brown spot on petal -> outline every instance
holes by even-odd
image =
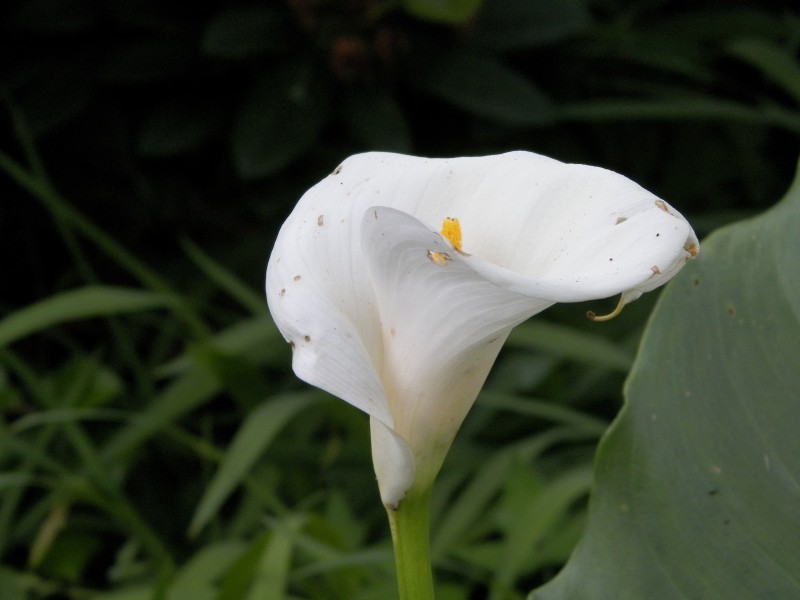
[[[655,203],[656,207],[657,207],[665,212],[669,213],[669,211],[666,204],[663,200],[656,200]]]
[[[686,252],[688,252],[691,257],[693,258],[697,256],[698,252],[697,246],[692,242],[691,241],[687,241],[683,248]]]
[[[628,218],[621,216],[616,219],[615,224],[616,225],[620,224],[628,220],[626,219]]]
[[[451,260],[449,254],[442,252],[437,252],[432,250],[428,250],[427,255],[428,259],[435,264],[439,266],[444,266]]]
[[[290,340],[289,343],[289,344],[293,351],[296,347],[295,342]]]
[[[293,277],[293,281],[297,282],[298,281],[301,279],[301,275],[298,274]]]
[[[317,225],[321,227],[324,225],[324,215],[319,215],[317,221]]]
[[[304,341],[307,343],[309,343],[311,340],[310,336],[306,335],[304,337]]]
[[[336,168],[332,173],[332,175],[336,175],[340,174],[342,170],[342,166],[340,165],[336,167]]]
[[[654,276],[662,274],[658,266],[655,265],[651,267],[651,270]]]
[[[285,288],[282,288],[279,293],[279,297],[281,297],[285,296],[286,290]]]

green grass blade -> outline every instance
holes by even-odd
[[[42,203],[56,221],[67,224],[92,242],[109,257],[149,289],[169,296],[174,304],[175,313],[182,318],[198,337],[204,337],[207,333],[206,325],[181,297],[172,288],[167,282],[130,252],[71,205],[66,199],[62,197],[46,182],[30,174],[6,154],[0,151],[0,170],[7,174],[33,197]]]
[[[238,540],[230,540],[205,546],[177,571],[167,594],[167,600],[216,600],[217,594],[218,581],[226,569],[241,555],[245,548],[245,544]]]
[[[188,529],[190,536],[196,536],[213,517],[227,498],[242,481],[255,463],[260,458],[277,435],[291,419],[304,409],[319,401],[322,396],[315,391],[278,396],[260,405],[248,415],[233,440],[218,470],[200,501]]]
[[[563,405],[556,404],[552,402],[520,397],[500,392],[489,390],[483,390],[478,398],[482,406],[500,410],[504,410],[539,419],[543,419],[559,424],[567,425],[594,435],[599,438],[608,427],[608,423],[598,418]]]
[[[553,535],[568,513],[576,499],[588,494],[592,480],[592,468],[588,465],[581,465],[565,471],[553,480],[543,485],[538,481],[532,486],[525,481],[528,467],[519,466],[518,472],[513,472],[507,488],[505,500],[506,508],[505,537],[498,559],[490,599],[497,600],[503,598],[506,590],[511,589],[516,579],[525,573],[532,560],[540,559],[535,553],[545,547],[546,538]]]
[[[291,355],[287,350],[287,343],[283,338],[269,315],[264,315],[257,317],[243,319],[216,333],[204,342],[211,349],[222,354],[233,355],[250,361],[254,364],[281,367],[288,364]],[[182,374],[195,363],[189,351],[158,368],[157,375],[167,377],[172,377]]]
[[[265,548],[258,570],[248,593],[244,600],[286,600],[290,572],[292,551],[295,544],[295,538],[303,522],[303,516],[293,515],[275,525],[273,535]]]
[[[601,121],[646,120],[655,120],[692,122],[697,120],[738,122],[764,126],[775,126],[793,133],[800,133],[800,117],[797,113],[773,106],[765,107],[753,107],[736,102],[711,98],[696,97],[676,98],[666,99],[600,99],[587,102],[561,105],[558,116],[565,121],[597,122]]]
[[[598,367],[605,367],[627,374],[633,362],[633,354],[622,347],[599,335],[585,332],[578,329],[540,320],[530,320],[513,329],[506,344],[509,347],[532,349]]]
[[[756,39],[744,39],[733,43],[728,48],[730,53],[741,60],[760,70],[764,75],[778,85],[796,101],[800,104],[800,65],[794,55],[780,47],[764,40]]]
[[[187,239],[182,239],[181,245],[188,256],[202,272],[232,298],[254,315],[259,316],[266,313],[266,301],[262,293],[257,293],[227,269],[214,260],[197,246]]]
[[[111,439],[105,448],[100,452],[101,462],[109,468],[123,457],[137,448],[152,436],[169,428],[176,420],[204,403],[221,390],[221,383],[216,376],[204,369],[195,366],[190,368],[153,399],[150,405],[139,415],[131,419],[129,423]]]
[[[0,320],[0,346],[5,346],[17,340],[59,324],[76,321],[89,318],[138,312],[171,306],[169,298],[162,294],[125,288],[105,286],[88,286],[81,288],[62,292],[13,312]]]

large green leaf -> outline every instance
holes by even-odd
[[[800,174],[784,201],[761,217],[722,229],[704,243],[700,257],[687,266],[662,297],[651,319],[627,386],[627,404],[602,442],[596,460],[596,475],[587,530],[565,569],[549,584],[530,595],[535,600],[581,599],[589,600],[734,598],[738,600],[800,598],[800,362],[800,263]]]

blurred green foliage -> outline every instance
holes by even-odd
[[[350,153],[378,149],[444,157],[523,149],[618,170],[667,199],[689,217],[700,233],[764,209],[788,187],[800,144],[800,14],[794,2],[639,0],[302,0],[204,3],[202,7],[143,0],[10,0],[0,8],[2,118],[0,236],[4,275],[0,298],[0,597],[5,599],[294,598],[386,599],[394,593],[391,548],[370,464],[367,420],[347,405],[301,385],[290,373],[288,350],[269,319],[260,290],[272,238],[299,195]],[[582,532],[594,445],[619,406],[620,390],[653,298],[643,298],[607,327],[581,321],[585,307],[561,306],[516,331],[451,452],[434,497],[433,546],[441,599],[516,599],[557,572]]]

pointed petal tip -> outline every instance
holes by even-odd
[[[373,464],[377,479],[380,494],[383,504],[388,508],[395,510],[413,484],[416,473],[416,466],[413,454],[407,443],[392,429],[376,418],[370,417],[370,424]]]

